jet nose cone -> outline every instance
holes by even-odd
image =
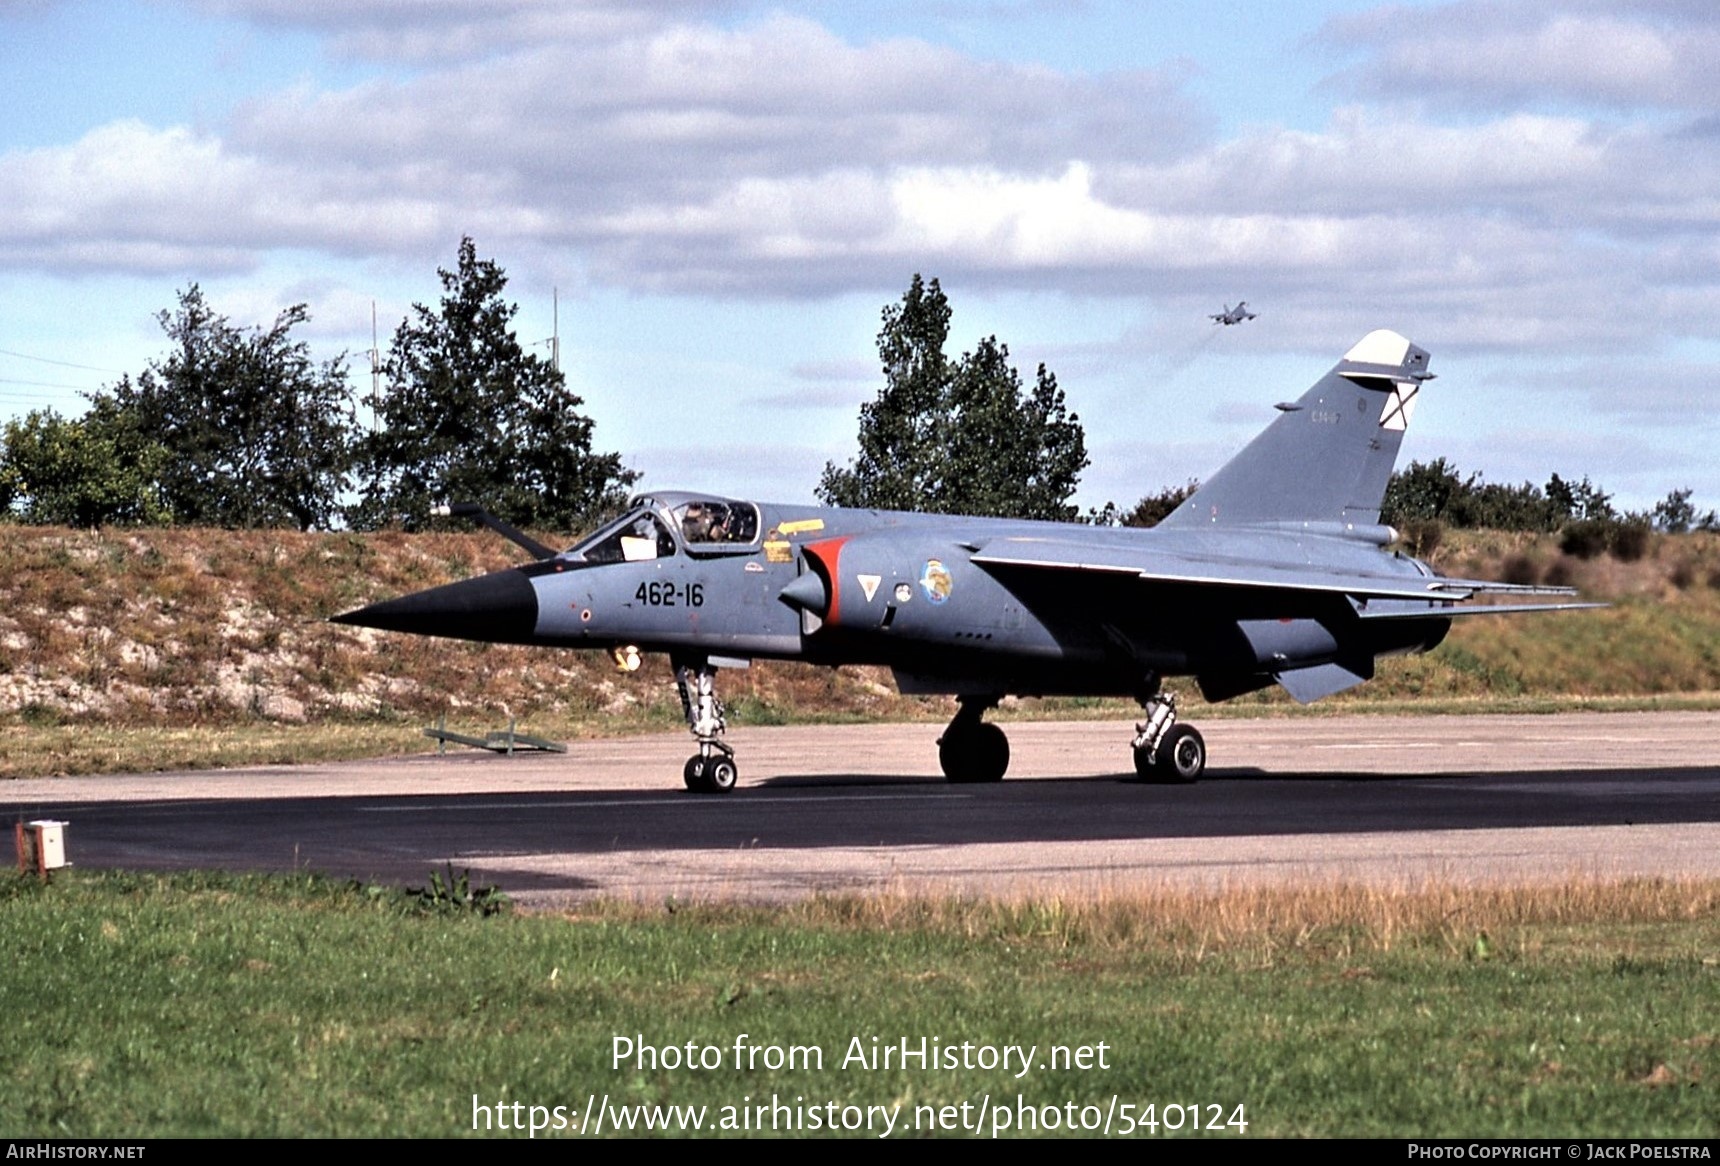
[[[410,633],[491,642],[531,643],[538,616],[537,596],[528,577],[516,569],[511,569],[433,588],[331,617],[332,622]]]

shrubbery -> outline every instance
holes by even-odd
[[[1607,554],[1626,562],[1639,560],[1649,551],[1653,532],[1720,531],[1720,514],[1696,511],[1688,488],[1674,490],[1647,512],[1617,512],[1609,495],[1584,476],[1579,482],[1553,474],[1544,487],[1527,482],[1515,485],[1487,482],[1479,472],[1464,473],[1442,457],[1429,463],[1415,462],[1391,476],[1381,509],[1381,522],[1397,528],[1405,551],[1422,559],[1436,552],[1447,529],[1476,529],[1560,534],[1560,548],[1569,556],[1585,560]],[[1100,525],[1155,526],[1199,488],[1192,478],[1184,487],[1169,487],[1145,496],[1126,513],[1111,504],[1087,517]]]

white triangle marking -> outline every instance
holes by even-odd
[[[861,574],[857,577],[867,602],[871,602],[875,595],[881,583],[881,576],[874,574]]]

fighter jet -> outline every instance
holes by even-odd
[[[1213,314],[1209,317],[1217,324],[1228,326],[1238,324],[1246,320],[1256,318],[1257,314],[1246,311],[1246,301],[1240,301],[1233,309],[1227,303],[1221,313]]]
[[[958,711],[938,741],[940,766],[950,782],[996,782],[1008,769],[1009,744],[1002,730],[981,718],[1007,695],[1124,695],[1145,710],[1131,743],[1135,771],[1153,781],[1194,782],[1206,768],[1207,750],[1199,730],[1179,720],[1168,677],[1191,677],[1207,701],[1220,701],[1276,684],[1306,703],[1371,679],[1377,657],[1433,649],[1459,616],[1600,606],[1567,602],[1458,607],[1483,593],[1572,595],[1574,590],[1442,577],[1426,564],[1389,549],[1397,534],[1379,522],[1380,505],[1407,425],[1430,374],[1427,352],[1392,331],[1371,332],[1157,527],[1147,529],[782,505],[679,491],[639,495],[624,515],[559,553],[472,507],[465,508],[533,553],[535,562],[336,615],[336,622],[425,635],[608,651],[628,671],[648,652],[667,652],[697,750],[684,765],[685,786],[701,793],[732,790],[739,774],[714,680],[719,670],[772,659],[888,666],[904,694],[954,694]]]

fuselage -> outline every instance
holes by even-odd
[[[1064,539],[1088,559],[1130,561],[1148,553],[1221,576],[1233,568],[1358,571],[1420,580],[1428,568],[1363,538],[1315,529],[1141,529],[746,502],[694,494],[660,493],[636,498],[628,513],[558,556],[353,612],[345,621],[433,635],[591,649],[634,648],[720,662],[771,659],[889,665],[904,691],[1021,694],[1132,694],[1147,676],[1197,675],[1220,694],[1260,688],[1281,671],[1431,647],[1442,638],[1449,623],[1430,602],[1427,618],[1364,623],[1344,595],[1156,580],[1107,566],[1041,571],[987,565],[983,549],[1008,544],[1054,558]]]
[[[982,716],[1005,695],[1122,695],[1144,710],[1131,744],[1136,773],[1152,781],[1194,782],[1206,768],[1205,742],[1196,728],[1180,721],[1166,677],[1192,676],[1207,700],[1222,700],[1276,684],[1305,704],[1367,681],[1379,656],[1427,650],[1444,639],[1454,615],[1556,610],[1583,604],[1455,606],[1481,593],[1571,594],[1570,590],[1441,577],[1423,563],[1388,550],[1396,534],[1378,522],[1388,482],[1415,405],[1429,380],[1428,353],[1392,330],[1368,333],[1298,399],[1277,404],[1277,417],[1153,529],[768,504],[682,492],[637,497],[626,514],[558,555],[492,517],[484,520],[538,557],[529,565],[406,596],[334,618],[345,623],[475,640],[611,650],[622,668],[636,668],[643,652],[668,653],[696,752],[682,772],[690,790],[732,790],[738,773],[715,683],[716,671],[761,659],[889,666],[904,693],[955,693],[958,711],[938,741],[939,765],[952,782],[996,781],[1009,767],[1008,739]],[[1251,317],[1240,303],[1225,316]]]

